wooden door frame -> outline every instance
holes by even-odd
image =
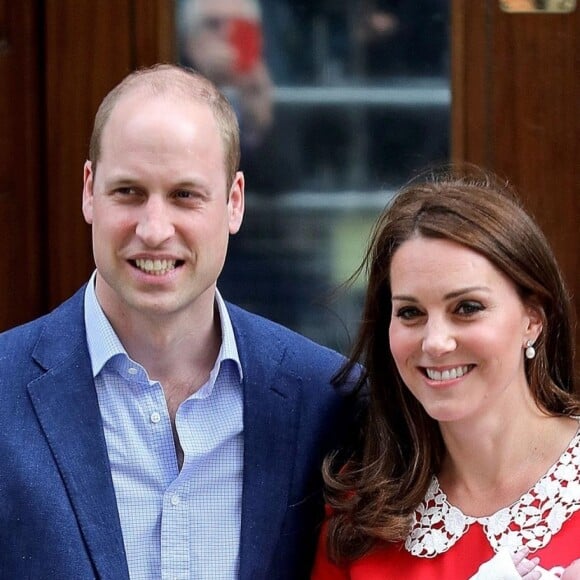
[[[47,255],[43,241],[45,232],[44,225],[46,195],[42,175],[44,171],[42,105],[44,96],[38,63],[41,52],[42,35],[39,26],[39,8],[36,0],[23,0],[16,2],[0,0],[0,121],[0,230],[2,234],[2,259],[0,263],[0,330],[10,327],[43,313],[47,305],[43,291]]]

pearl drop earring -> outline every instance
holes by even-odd
[[[526,344],[525,353],[525,357],[530,360],[534,358],[536,354],[536,351],[531,340],[528,340]]]

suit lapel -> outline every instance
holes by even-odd
[[[240,579],[245,580],[256,580],[264,578],[264,564],[271,561],[279,536],[288,501],[288,497],[295,457],[301,386],[299,378],[285,376],[281,363],[285,352],[284,347],[276,343],[270,334],[261,334],[261,327],[236,311],[231,311],[232,319],[244,375],[244,478],[242,508],[242,523],[240,553]]]
[[[129,578],[116,502],[100,415],[85,336],[82,304],[84,292],[80,291],[72,299],[47,318],[47,325],[36,346],[34,357],[46,372],[28,385],[29,394],[39,422],[50,447],[66,488],[89,552],[99,576],[103,578]]]

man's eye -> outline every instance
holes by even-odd
[[[192,193],[190,191],[184,190],[180,190],[176,192],[175,193],[175,197],[176,197],[180,199],[188,199],[192,197]]]
[[[135,193],[135,189],[130,187],[122,187],[116,189],[115,192],[121,195],[130,195]]]
[[[466,315],[468,316],[484,310],[484,306],[480,303],[475,301],[464,301],[459,304],[456,309],[456,313],[462,315]]]

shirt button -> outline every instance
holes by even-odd
[[[181,500],[179,496],[180,495],[175,494],[171,497],[171,501],[170,499],[172,505],[175,506],[179,505],[179,504]]]
[[[155,424],[159,422],[161,418],[160,414],[157,412],[153,412],[152,414],[151,412],[150,418],[151,422]]]
[[[129,369],[128,367],[128,373],[131,375],[136,375],[138,373],[138,369],[134,367],[130,367]]]

